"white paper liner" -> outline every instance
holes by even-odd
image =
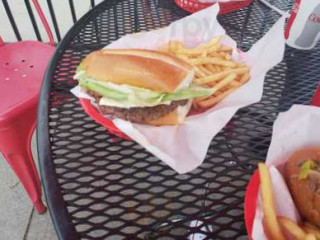
[[[293,105],[289,111],[282,113],[280,113],[274,124],[271,144],[269,148],[266,163],[270,168],[270,173],[272,180],[272,185],[274,193],[274,199],[277,215],[287,217],[295,222],[299,222],[300,218],[289,191],[282,175],[284,165],[292,153],[302,148],[320,146],[320,129],[319,125],[320,121],[320,107],[297,105]],[[262,204],[259,195],[253,227],[252,236],[254,240],[267,239],[263,229],[262,221],[263,215]]]
[[[214,137],[228,122],[237,111],[238,109],[260,101],[262,96],[264,80],[266,72],[279,63],[283,58],[285,45],[284,32],[285,17],[281,17],[265,35],[262,39],[255,43],[249,51],[245,53],[239,53],[233,50],[233,60],[240,61],[246,63],[251,69],[251,78],[249,82],[237,90],[222,101],[204,113],[198,115],[187,117],[184,123],[178,126],[167,126],[157,127],[130,123],[121,119],[114,119],[113,121],[118,128],[153,154],[179,173],[185,173],[191,171],[197,167],[203,162],[210,143]],[[127,35],[114,42],[106,47],[115,49],[128,48],[151,49],[158,49],[162,47],[171,40],[179,40],[189,47],[194,47],[200,44],[210,41],[211,39],[220,35],[225,35],[225,31],[219,23],[216,18],[219,8],[218,3],[211,7],[174,22],[165,28],[157,30]],[[231,46],[236,49],[236,42],[227,35],[221,43]],[[76,96],[80,89],[74,89],[73,92]]]

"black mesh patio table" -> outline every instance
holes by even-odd
[[[59,45],[46,74],[40,100],[37,133],[41,174],[49,210],[57,233],[60,239],[106,239],[110,240],[133,239],[189,240],[208,239],[248,239],[245,227],[243,205],[246,186],[256,167],[257,162],[265,159],[271,137],[273,123],[279,112],[287,110],[294,104],[308,104],[315,91],[320,75],[320,56],[319,45],[311,51],[300,51],[287,47],[283,61],[267,73],[262,101],[242,109],[234,116],[230,122],[212,141],[205,160],[201,166],[189,173],[180,175],[136,143],[118,138],[110,134],[86,114],[70,91],[76,84],[73,78],[76,67],[83,57],[90,52],[102,48],[126,34],[163,27],[189,14],[178,8],[172,0],[106,0],[86,14],[68,33]],[[251,5],[241,10],[219,17],[219,21],[242,50],[246,51],[281,17],[258,1],[254,1]],[[292,1],[279,0],[269,1],[284,11],[292,9]]]

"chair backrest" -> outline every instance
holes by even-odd
[[[44,27],[47,34],[49,40],[49,44],[53,46],[55,45],[54,39],[53,35],[46,18],[38,1],[39,0],[32,0],[32,2],[37,12]],[[7,2],[7,0],[3,0],[3,3],[8,16],[12,25],[14,31],[16,32],[17,30],[17,28],[13,19],[12,14],[9,8],[9,6]],[[0,35],[0,46],[4,45],[4,42]],[[30,3],[29,2],[29,0],[24,1],[29,4]],[[29,7],[28,11],[32,11],[29,5]],[[19,38],[18,36],[18,40],[21,40],[21,38],[19,39],[20,36],[18,32]]]
[[[49,43],[54,46],[55,45],[53,35],[48,23],[43,12],[39,3],[38,4],[38,0],[32,0],[33,3],[37,11],[40,18],[45,29],[49,39]]]

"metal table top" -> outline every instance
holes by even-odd
[[[195,170],[187,174],[179,175],[136,143],[123,140],[113,136],[87,116],[80,106],[78,100],[68,91],[77,84],[72,78],[77,65],[83,57],[91,51],[101,48],[125,34],[162,27],[189,14],[174,5],[173,0],[109,0],[103,2],[88,13],[72,28],[59,45],[46,74],[40,100],[37,133],[41,174],[48,205],[55,228],[60,239],[106,239],[110,240],[131,239],[160,239],[164,240],[189,239],[247,239],[243,214],[243,203],[246,186],[256,166],[258,160],[264,160],[270,142],[273,123],[278,113],[288,109],[293,103],[308,104],[315,90],[320,74],[320,52],[318,47],[312,51],[300,51],[287,47],[284,60],[267,74],[262,101],[239,111],[225,128],[213,139],[203,164]],[[242,50],[248,50],[275,22],[280,16],[256,0],[254,3],[242,10],[219,17],[220,22],[230,36],[236,40]],[[284,10],[291,9],[292,1],[282,0],[270,2]]]

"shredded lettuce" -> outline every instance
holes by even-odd
[[[117,91],[113,89],[107,88],[99,84],[91,82],[85,81],[80,81],[78,85],[87,89],[95,92],[103,96],[118,100],[124,100],[128,99],[128,94],[118,91]]]
[[[171,101],[186,100],[196,98],[208,97],[214,93],[214,89],[206,88],[201,87],[192,85],[186,88],[177,91],[173,93],[159,92],[153,91],[151,90],[123,84],[121,85],[115,84],[108,82],[104,82],[89,78],[85,76],[85,72],[79,69],[74,78],[79,80],[79,86],[81,87],[97,93],[103,96],[99,104],[107,105],[111,104],[113,106],[122,107],[137,107],[154,106],[162,104],[170,104]]]
[[[164,101],[174,101],[188,99],[198,98],[207,97],[213,94],[214,93],[214,89],[210,89],[199,87],[191,87],[189,88],[183,89],[171,94],[166,94],[163,98]]]
[[[311,160],[308,160],[301,166],[300,171],[299,177],[300,181],[302,179],[307,179],[309,175],[311,170],[316,169],[318,167],[316,163],[315,162]]]

